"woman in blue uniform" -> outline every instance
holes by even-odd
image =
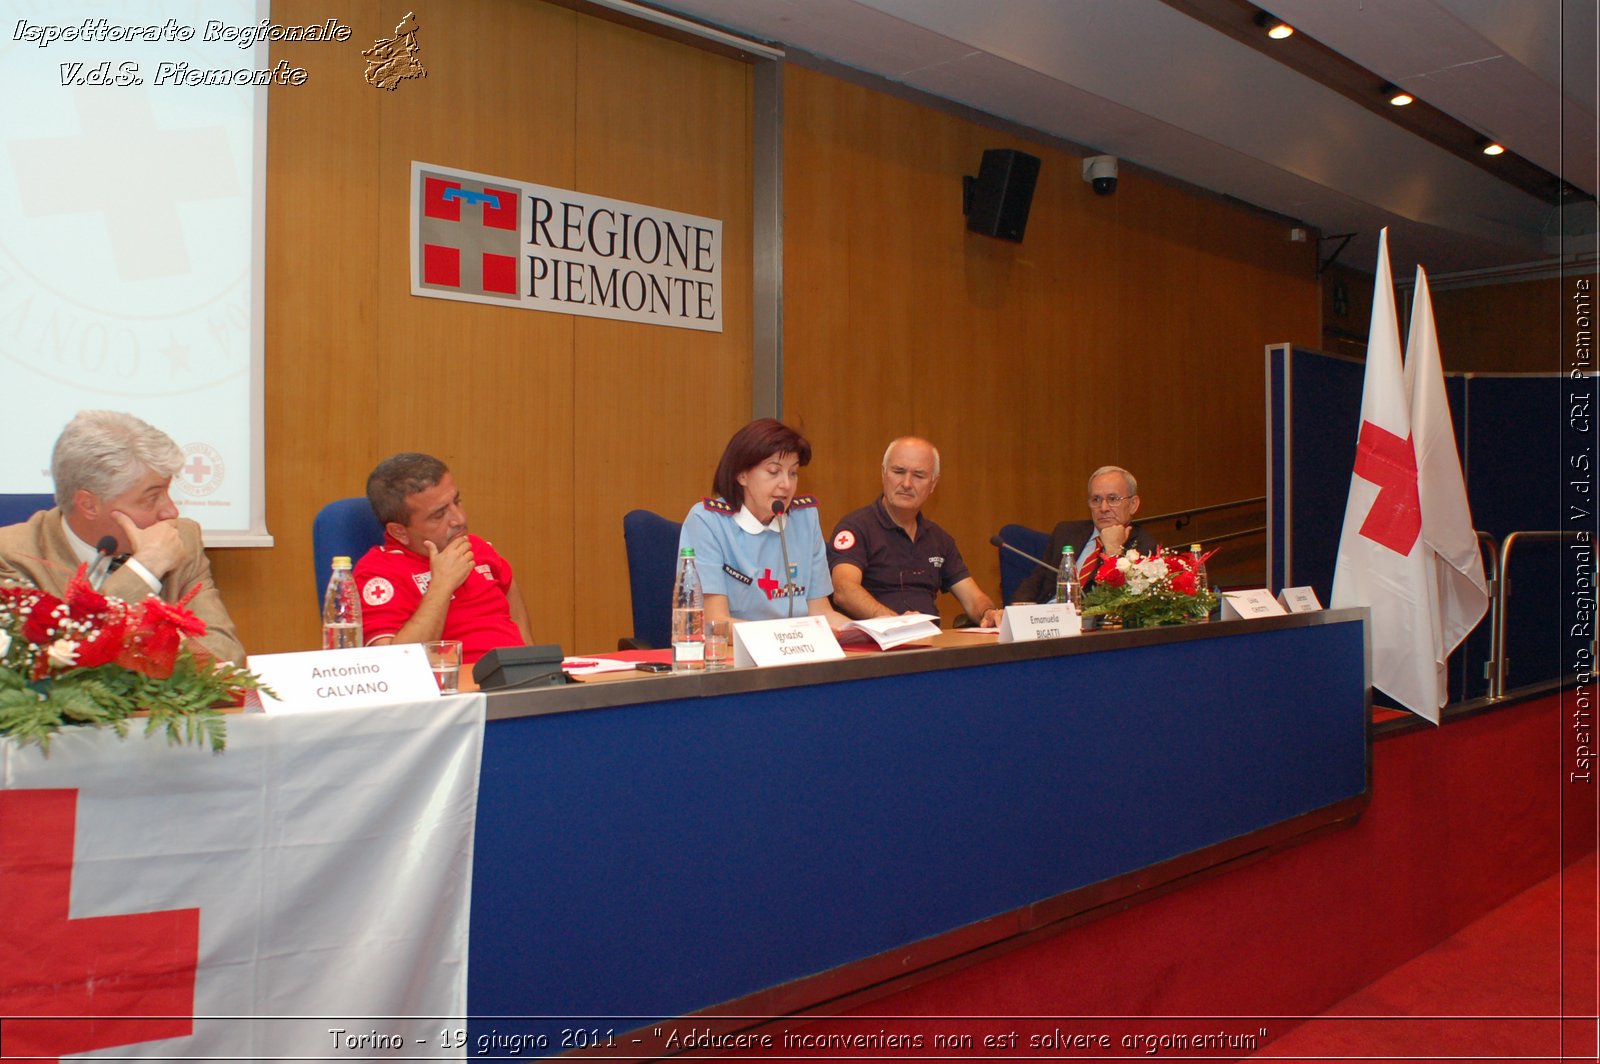
[[[680,547],[693,547],[704,593],[707,619],[761,620],[813,614],[827,616],[833,628],[848,621],[832,610],[829,599],[832,587],[815,497],[797,494],[799,469],[811,461],[811,445],[802,435],[775,419],[765,418],[748,423],[729,440],[712,481],[715,494],[692,507],[681,528]]]

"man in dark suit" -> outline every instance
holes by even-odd
[[[1085,590],[1091,587],[1101,566],[1132,548],[1145,555],[1157,549],[1155,541],[1131,521],[1140,504],[1135,477],[1120,466],[1103,466],[1090,477],[1088,487],[1089,520],[1062,521],[1053,530],[1044,560],[1058,563],[1064,547],[1070,545],[1076,551],[1080,579]],[[1052,601],[1056,591],[1056,573],[1036,566],[1034,570],[1017,588],[1012,601],[1018,603]]]
[[[180,516],[168,490],[183,462],[182,450],[164,433],[130,414],[108,411],[83,411],[68,424],[55,444],[51,460],[57,506],[18,524],[0,528],[0,584],[30,585],[60,597],[81,563],[95,563],[101,538],[115,539],[116,566],[99,586],[102,593],[134,603],[152,594],[174,603],[198,586],[187,608],[206,624],[207,632],[195,641],[220,660],[243,663],[246,655],[211,575],[198,524]]]

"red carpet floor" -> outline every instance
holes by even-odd
[[[1556,876],[1525,891],[1445,941],[1394,970],[1313,1019],[1264,1046],[1251,1059],[1304,1060],[1596,1060],[1597,993],[1597,861],[1593,851]]]

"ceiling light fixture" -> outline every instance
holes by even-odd
[[[1255,17],[1254,21],[1257,26],[1265,30],[1269,37],[1276,40],[1281,40],[1290,37],[1295,32],[1293,27],[1263,11],[1259,11]]]
[[[1503,145],[1492,141],[1485,144],[1482,149],[1484,155],[1497,156],[1503,154],[1506,150]]]
[[[1415,101],[1415,96],[1392,84],[1385,84],[1382,91],[1391,105],[1398,107],[1407,106]]]

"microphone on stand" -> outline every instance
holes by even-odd
[[[109,574],[111,564],[118,547],[116,538],[110,535],[104,535],[96,544],[97,557],[89,568],[87,575],[90,587],[97,592]]]
[[[783,586],[788,603],[788,616],[793,618],[794,594],[794,587],[790,573],[789,559],[786,542],[786,520],[779,526],[780,544],[782,551],[784,574],[784,582]],[[785,506],[782,500],[774,499],[771,504],[771,509],[775,517],[785,515]]]
[[[1009,551],[1042,567],[1054,573],[1058,572],[1058,567],[1038,558],[1007,543],[997,534],[990,538],[989,543],[998,548]]]

